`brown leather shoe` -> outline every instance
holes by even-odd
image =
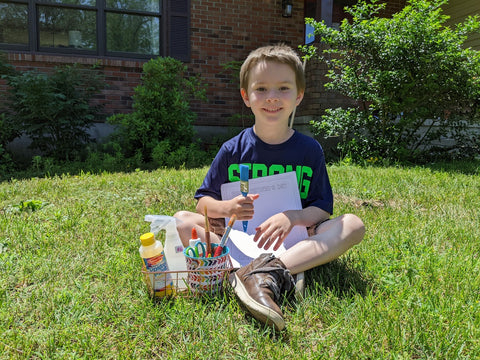
[[[233,274],[230,279],[234,291],[239,299],[251,314],[258,320],[268,325],[274,325],[277,330],[281,330],[285,328],[285,323],[282,312],[279,305],[282,295],[294,288],[294,281],[289,271],[279,259],[270,254],[262,254],[248,265],[241,268]]]

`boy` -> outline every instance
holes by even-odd
[[[252,219],[254,212],[254,203],[259,194],[240,195],[231,200],[221,201],[220,185],[238,179],[233,172],[241,164],[260,164],[272,174],[286,171],[301,166],[303,178],[299,179],[302,206],[302,210],[292,210],[279,213],[267,219],[257,228],[252,245],[267,250],[272,247],[277,250],[293,227],[299,225],[307,227],[309,236],[288,249],[277,258],[270,254],[263,254],[231,275],[231,282],[237,296],[249,312],[258,320],[282,330],[285,324],[279,303],[283,294],[293,288],[294,284],[291,274],[296,274],[331,261],[362,240],[365,230],[362,221],[354,215],[348,214],[329,219],[333,211],[333,195],[328,177],[322,148],[317,141],[290,128],[288,124],[290,115],[303,99],[305,88],[305,78],[301,60],[290,47],[283,45],[262,47],[250,53],[241,68],[240,75],[241,95],[246,106],[251,107],[256,123],[222,145],[195,197],[198,201],[196,213],[181,211],[174,215],[180,220],[177,227],[183,243],[187,247],[192,227],[196,227],[199,236],[203,239],[205,235],[203,210],[206,206],[213,231],[211,235],[212,242],[218,242],[224,229],[224,218],[236,214],[239,221]]]

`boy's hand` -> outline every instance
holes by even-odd
[[[258,245],[258,249],[263,247],[266,251],[270,248],[273,243],[276,243],[272,250],[277,251],[294,226],[291,221],[289,217],[284,213],[279,213],[274,215],[268,219],[258,227],[256,229],[256,233],[253,240],[256,242],[260,239]]]
[[[230,212],[232,215],[235,214],[237,215],[237,220],[252,220],[254,213],[254,206],[253,204],[254,200],[258,199],[260,195],[258,194],[249,194],[245,197],[240,195],[230,200],[232,207]]]

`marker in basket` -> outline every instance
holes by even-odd
[[[205,231],[206,251],[206,255],[204,256],[208,257],[211,256],[212,251],[211,246],[210,235],[209,228],[209,224],[207,212],[207,206],[204,207],[205,225]]]
[[[221,240],[220,244],[216,247],[215,252],[213,256],[216,257],[221,255],[223,251],[223,247],[224,247],[227,240],[230,232],[234,223],[236,220],[236,215],[234,214],[230,219],[227,228],[226,228]]]
[[[249,190],[249,181],[248,183],[249,177],[248,178],[249,172],[249,168],[247,165],[241,164],[240,167],[240,191],[245,198],[248,194]],[[247,232],[248,225],[248,221],[244,221],[242,222],[243,226],[243,232]]]
[[[190,240],[189,241],[189,245],[193,247],[198,240],[199,240],[198,237],[197,232],[195,227],[192,227],[192,235]]]

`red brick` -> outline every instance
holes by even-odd
[[[293,17],[284,19],[281,15],[281,1],[277,0],[259,1],[255,0],[233,1],[196,0],[191,2],[191,60],[187,65],[189,74],[200,76],[201,80],[209,85],[207,103],[194,101],[191,106],[198,114],[197,123],[202,125],[241,125],[241,121],[234,124],[228,118],[235,114],[250,115],[250,110],[243,105],[236,82],[230,85],[231,73],[222,74],[224,64],[231,61],[243,61],[250,51],[260,46],[277,42],[285,42],[295,48],[304,42],[304,1],[293,0]],[[130,112],[132,103],[131,98],[134,88],[140,84],[143,61],[92,57],[84,57],[61,55],[34,54],[18,52],[8,53],[8,61],[24,72],[37,67],[41,71],[50,71],[57,65],[79,63],[86,65],[98,64],[105,74],[106,82],[111,86],[102,92],[102,98],[94,100],[105,104],[105,110],[107,114],[113,113]],[[343,98],[325,90],[323,86],[326,70],[324,64],[309,65],[307,69],[307,93],[304,101],[297,112],[297,116],[306,115],[319,116],[318,112],[337,102],[342,104]],[[399,10],[404,6],[406,0],[389,0],[386,11],[387,15]],[[0,93],[5,90],[5,85],[0,84]]]

